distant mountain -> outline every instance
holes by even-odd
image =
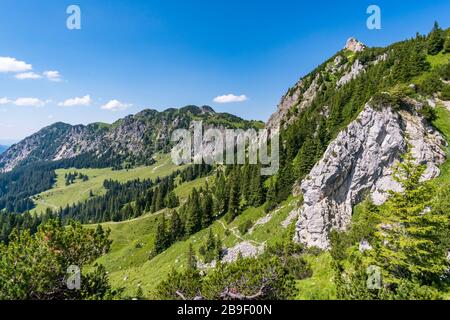
[[[73,126],[65,123],[56,123],[42,129],[38,132],[12,146],[5,152],[0,155],[0,172],[10,171],[19,165],[23,165],[41,161],[52,161],[75,158],[79,156],[86,155],[109,162],[117,161],[121,163],[140,164],[146,164],[157,151],[170,151],[170,134],[174,129],[183,128],[189,128],[191,121],[196,120],[203,120],[206,126],[211,125],[225,128],[255,128],[265,126],[262,122],[244,120],[236,116],[225,113],[217,113],[210,107],[187,106],[180,109],[168,109],[162,112],[146,109],[135,115],[131,115],[119,120],[112,124],[94,123],[86,126],[82,125]]]
[[[0,154],[1,154],[6,151],[9,147],[8,146],[0,145]]]

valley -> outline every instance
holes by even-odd
[[[450,298],[450,210],[450,29],[442,30],[436,22],[431,32],[381,48],[368,46],[351,37],[343,48],[288,89],[266,124],[215,111],[209,106],[190,106],[162,111],[147,109],[118,120],[112,124],[71,125],[55,123],[26,138],[0,155],[0,299],[217,300],[291,299],[302,300],[437,300]],[[193,130],[192,121],[203,121],[205,129],[266,129],[280,134],[279,171],[270,177],[262,174],[262,165],[248,163],[174,165],[170,153],[173,144],[169,134],[177,129]],[[62,285],[67,267],[74,264],[82,270],[82,285],[79,291],[70,291]],[[376,270],[374,288],[368,285],[369,270]]]

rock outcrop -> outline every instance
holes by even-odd
[[[408,149],[408,143],[412,146],[412,153],[417,161],[427,165],[427,169],[424,175],[424,179],[430,179],[438,176],[440,172],[438,166],[445,161],[445,153],[443,147],[446,143],[440,134],[429,125],[418,114],[405,111],[395,112],[389,107],[384,107],[376,110],[367,104],[362,112],[328,147],[323,157],[315,166],[310,173],[301,183],[300,188],[304,198],[304,205],[296,210],[299,215],[296,231],[296,240],[307,245],[327,249],[329,245],[328,235],[331,229],[346,230],[351,220],[353,206],[362,201],[370,193],[375,203],[380,204],[387,200],[387,190],[401,190],[399,184],[392,179],[392,167]],[[421,108],[420,104],[416,103],[413,108]]]
[[[344,50],[348,50],[357,53],[355,52],[360,52],[367,48],[366,47],[363,43],[352,37],[348,39],[344,48]]]

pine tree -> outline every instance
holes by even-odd
[[[203,197],[202,200],[202,221],[201,219],[202,228],[206,228],[207,227],[212,223],[213,219],[213,199],[210,193],[206,192]]]
[[[188,212],[186,224],[186,231],[188,235],[191,235],[195,233],[201,229],[202,210],[201,209],[200,198],[197,190],[194,188],[188,201],[189,206],[188,208]]]
[[[164,214],[163,214],[161,219],[157,227],[157,228],[154,247],[155,247],[155,252],[158,254],[164,251],[169,245],[169,239],[166,227],[166,219]]]
[[[222,214],[228,211],[228,208],[229,196],[227,192],[227,188],[225,178],[223,172],[219,169],[216,177],[215,190],[214,195],[215,193],[216,203],[215,210],[220,214]]]
[[[255,165],[256,166],[253,166],[250,191],[251,196],[250,200],[250,204],[255,207],[257,207],[261,205],[265,202],[265,192],[264,187],[263,180],[261,176],[261,172],[259,167]]]
[[[443,30],[439,27],[439,25],[436,21],[433,28],[433,29],[429,35],[427,44],[428,54],[433,55],[438,54],[444,47],[445,38],[444,40]]]
[[[172,191],[174,190],[170,191],[166,198],[166,200],[165,202],[167,207],[173,209],[171,208],[175,208],[179,206],[179,199],[176,195],[174,191]]]
[[[172,243],[176,241],[181,240],[184,236],[184,228],[183,223],[177,211],[175,210],[171,214],[170,231],[171,241]]]
[[[265,211],[268,212],[272,210],[276,207],[277,201],[277,183],[276,181],[272,181],[270,184],[267,194],[267,200],[265,206]]]
[[[229,209],[227,218],[228,222],[232,221],[239,215],[240,211],[240,201],[239,182],[238,178],[234,171],[231,175],[229,183],[230,183],[229,203],[228,208]]]
[[[382,222],[379,226],[379,230],[375,234],[375,245],[372,254],[373,263],[382,269],[384,283],[399,285],[405,280],[418,281],[422,284],[429,285],[439,280],[447,271],[449,267],[447,257],[448,247],[441,242],[448,233],[449,215],[440,212],[433,208],[433,190],[429,183],[420,181],[427,166],[422,165],[416,165],[410,153],[404,156],[404,160],[396,169],[394,177],[403,187],[403,192],[392,192],[386,209],[382,211]]]
[[[205,257],[205,262],[208,263],[212,261],[215,257],[216,249],[216,242],[215,237],[212,231],[212,229],[209,229],[209,232],[206,244]]]
[[[193,271],[197,270],[197,260],[195,254],[195,252],[193,248],[192,243],[190,243],[189,246],[187,257],[187,271]]]

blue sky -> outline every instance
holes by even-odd
[[[340,2],[309,1],[201,0],[150,0],[146,1],[92,0],[71,1],[59,0],[1,0],[0,6],[0,141],[20,139],[56,121],[71,123],[112,122],[119,118],[146,108],[161,110],[190,104],[210,105],[218,111],[228,112],[250,119],[267,120],[286,90],[301,77],[343,47],[347,38],[353,36],[370,46],[381,46],[429,31],[436,19],[444,28],[449,26],[450,1],[364,1],[360,0]],[[366,9],[371,4],[379,5],[382,11],[382,30],[368,30],[366,26]],[[81,8],[81,30],[67,30],[66,25],[66,8],[74,3]],[[232,94],[245,101],[224,104],[213,101],[215,97]]]

